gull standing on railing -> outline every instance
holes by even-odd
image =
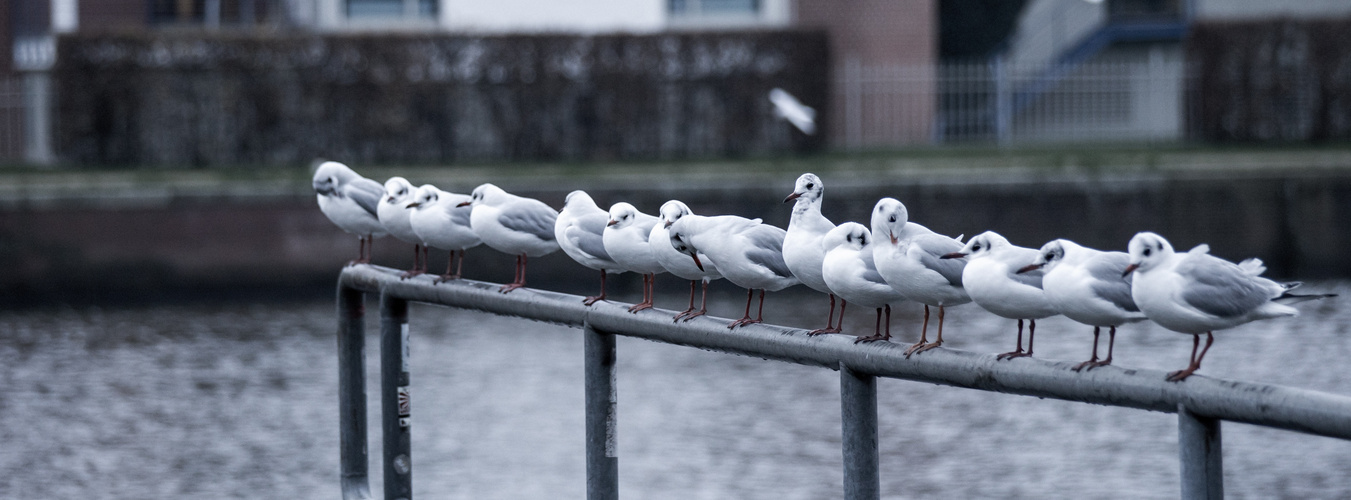
[[[722,278],[714,263],[705,257],[699,259],[703,267],[696,266],[689,256],[681,253],[671,245],[669,227],[676,221],[692,212],[684,203],[677,200],[670,200],[661,206],[658,216],[658,223],[654,225],[648,238],[654,257],[670,273],[683,279],[690,280],[690,299],[688,309],[676,315],[673,319],[677,322],[683,318],[687,321],[696,317],[706,314],[707,287],[710,281]],[[703,288],[700,309],[696,311],[693,306],[697,282],[702,282]]]
[[[1124,324],[1147,319],[1131,297],[1131,278],[1123,274],[1129,263],[1129,256],[1123,252],[1106,252],[1081,246],[1069,240],[1059,239],[1044,244],[1034,262],[1018,270],[1020,274],[1044,268],[1042,284],[1045,296],[1060,313],[1073,320],[1093,327],[1094,340],[1092,358],[1072,367],[1075,371],[1108,365],[1112,362],[1116,328]],[[1099,360],[1097,350],[1101,327],[1109,327],[1109,350],[1105,359]]]
[[[883,198],[876,204],[871,217],[874,259],[878,271],[889,284],[908,299],[924,304],[924,317],[920,341],[906,349],[906,356],[942,346],[945,308],[970,303],[971,299],[963,286],[962,275],[967,263],[965,258],[943,259],[944,255],[960,251],[963,246],[960,237],[954,238],[938,234],[921,225],[908,221],[908,210],[904,204],[893,198]],[[938,330],[936,340],[930,344],[927,340],[927,329],[931,306],[938,307]]]
[[[784,199],[784,203],[795,201],[794,207],[783,243],[783,259],[791,272],[805,285],[819,292],[829,295],[830,309],[826,327],[812,331],[813,335],[825,333],[840,333],[840,325],[833,325],[836,297],[822,276],[822,265],[826,251],[822,243],[824,236],[837,226],[820,213],[824,192],[824,185],[819,177],[811,173],[804,173],[796,180],[794,191]],[[846,301],[840,300],[840,321],[842,325]]]
[[[384,194],[377,209],[378,218],[389,234],[400,240],[414,245],[414,261],[413,268],[402,273],[401,278],[405,279],[426,273],[426,262],[427,254],[423,241],[411,227],[410,216],[413,210],[410,206],[415,201],[412,185],[404,177],[395,176],[387,180],[384,185]]]
[[[384,189],[378,182],[362,177],[342,163],[328,161],[321,164],[316,168],[312,182],[321,211],[336,225],[343,230],[359,237],[359,257],[347,265],[370,263],[370,248],[373,244],[373,239],[384,236],[388,233],[378,219],[377,208],[380,199],[384,193]]]
[[[515,278],[512,283],[502,286],[499,291],[505,294],[525,286],[525,274],[528,258],[546,255],[559,249],[554,232],[555,224],[558,213],[541,201],[513,195],[490,183],[484,183],[473,190],[470,201],[463,202],[458,206],[472,206],[471,226],[486,245],[498,251],[516,256]]]
[[[963,272],[963,283],[966,290],[975,303],[990,312],[1000,316],[1018,321],[1017,350],[998,355],[997,359],[1032,356],[1035,331],[1035,320],[1055,315],[1059,313],[1047,299],[1042,289],[1043,272],[1039,270],[1022,273],[1016,272],[1033,262],[1038,256],[1037,250],[1013,245],[1000,235],[992,231],[987,231],[971,239],[960,251],[942,256],[948,259],[952,258],[969,257],[969,261]],[[1030,320],[1027,351],[1022,350],[1022,332],[1024,319]]]
[[[876,309],[876,326],[873,336],[858,336],[854,343],[890,340],[890,314],[892,305],[905,301],[905,297],[885,281],[874,265],[872,234],[864,225],[848,221],[830,231],[822,241],[827,251],[823,264],[823,277],[831,290],[842,298],[859,305]],[[884,309],[886,316],[886,330],[882,330],[882,321]]]
[[[1251,258],[1236,264],[1208,254],[1209,246],[1201,244],[1184,254],[1177,254],[1166,238],[1151,232],[1142,232],[1135,235],[1128,244],[1130,260],[1124,274],[1135,272],[1131,291],[1135,302],[1149,319],[1168,329],[1193,336],[1193,348],[1188,368],[1168,374],[1167,381],[1182,381],[1200,368],[1201,362],[1213,342],[1213,332],[1258,320],[1297,315],[1299,311],[1285,304],[1336,296],[1332,294],[1295,295],[1288,292],[1303,283],[1297,282],[1281,284],[1260,276],[1266,269],[1259,259]],[[1207,335],[1206,346],[1197,355],[1200,333]]]
[[[603,233],[603,242],[606,250],[614,261],[626,270],[641,274],[643,278],[643,300],[627,309],[632,313],[653,307],[653,287],[656,274],[667,271],[657,260],[648,239],[652,229],[658,222],[656,217],[640,212],[631,204],[624,202],[613,204],[609,212],[609,219]]]
[[[564,206],[555,223],[555,236],[562,250],[575,261],[586,267],[600,271],[600,291],[598,295],[586,297],[582,302],[588,306],[606,299],[606,273],[621,273],[624,269],[611,258],[603,243],[603,236],[609,220],[609,214],[598,206],[584,190],[574,190],[566,196]]]
[[[449,252],[446,273],[434,280],[436,283],[461,278],[465,250],[480,245],[482,241],[472,229],[470,219],[472,207],[460,205],[472,199],[469,195],[447,192],[426,183],[417,189],[414,195],[413,210],[410,216],[410,222],[415,233],[428,246]],[[457,251],[459,255],[458,265],[456,261]]]
[[[784,262],[782,249],[785,233],[783,229],[761,223],[761,219],[747,219],[731,215],[708,217],[687,214],[669,227],[671,244],[677,250],[691,257],[699,268],[703,268],[699,255],[703,254],[713,261],[723,276],[736,285],[748,289],[746,312],[743,318],[729,324],[728,329],[761,322],[765,291],[778,291],[801,282],[789,270]],[[750,318],[749,311],[754,292],[760,290],[760,307],[755,319]]]

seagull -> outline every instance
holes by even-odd
[[[826,327],[811,331],[811,335],[841,332],[840,326],[833,326],[836,297],[822,277],[822,265],[826,250],[822,246],[822,238],[837,226],[821,214],[824,186],[820,178],[811,173],[804,173],[796,179],[794,191],[784,199],[784,203],[796,200],[783,244],[783,258],[789,269],[802,283],[819,292],[830,295],[830,310]],[[840,321],[842,326],[845,302],[841,300]]]
[[[677,250],[691,257],[699,268],[704,269],[698,255],[704,254],[717,265],[717,269],[731,282],[748,290],[746,313],[743,318],[729,324],[728,329],[761,322],[765,290],[776,291],[800,283],[783,262],[782,246],[786,232],[782,229],[761,223],[761,219],[748,219],[729,215],[709,217],[686,214],[669,227],[671,245]],[[760,290],[760,307],[755,320],[749,317],[750,304],[756,288]]]
[[[413,268],[401,274],[401,279],[405,279],[426,273],[426,250],[423,245],[423,241],[412,228],[410,221],[412,210],[409,205],[414,202],[413,187],[405,178],[396,176],[387,180],[384,185],[384,192],[377,209],[377,217],[389,234],[400,240],[414,245],[414,263]]]
[[[1073,320],[1094,327],[1093,355],[1090,359],[1074,366],[1073,370],[1078,371],[1111,364],[1116,328],[1126,323],[1147,320],[1131,296],[1131,279],[1123,274],[1129,263],[1129,256],[1123,252],[1106,252],[1084,247],[1065,239],[1057,239],[1042,245],[1037,259],[1017,272],[1024,273],[1040,269],[1045,269],[1042,282],[1045,296],[1060,313]],[[1109,327],[1109,352],[1104,360],[1099,360],[1097,350],[1101,327]]]
[[[1131,292],[1136,303],[1149,319],[1170,330],[1193,335],[1193,348],[1189,367],[1168,374],[1167,381],[1182,381],[1199,369],[1202,359],[1214,341],[1212,332],[1258,320],[1298,315],[1298,310],[1285,304],[1332,297],[1336,294],[1295,295],[1288,292],[1302,284],[1298,282],[1282,284],[1260,276],[1266,270],[1260,259],[1250,258],[1237,264],[1209,255],[1209,246],[1202,244],[1183,254],[1177,254],[1169,242],[1160,235],[1150,232],[1142,232],[1135,235],[1128,243],[1130,261],[1123,274],[1135,273]],[[1197,349],[1201,332],[1207,335],[1206,345],[1197,356]]]
[[[328,161],[321,164],[316,168],[312,182],[321,211],[336,225],[343,230],[359,237],[359,257],[347,265],[370,262],[369,248],[373,243],[373,239],[384,236],[388,233],[378,220],[377,207],[384,190],[378,182],[362,177],[342,163]]]
[[[671,200],[662,205],[658,213],[658,224],[654,225],[648,238],[654,257],[670,273],[681,278],[690,280],[690,301],[688,309],[676,315],[673,319],[679,322],[682,318],[687,321],[696,317],[706,314],[707,289],[709,281],[723,278],[714,263],[706,257],[699,259],[702,264],[702,269],[694,264],[688,256],[679,252],[671,245],[669,227],[677,220],[692,213],[688,206],[677,200]],[[694,308],[694,299],[696,284],[701,281],[703,285],[703,291],[700,308],[697,312]]]
[[[653,307],[653,289],[655,274],[665,272],[665,268],[658,262],[648,241],[652,229],[658,222],[656,217],[640,212],[631,204],[624,202],[613,204],[609,212],[609,219],[602,235],[605,249],[615,261],[625,270],[643,274],[643,301],[627,309],[632,313]]]
[[[945,259],[957,258],[969,256],[969,260],[963,272],[962,281],[967,292],[976,304],[996,315],[1018,320],[1017,350],[999,355],[997,359],[1032,356],[1035,330],[1035,320],[1059,314],[1057,310],[1047,299],[1042,290],[1043,271],[1015,272],[1031,264],[1038,256],[1038,250],[1012,245],[1002,236],[992,231],[987,231],[971,239],[960,251],[944,255]],[[1021,344],[1024,319],[1030,320],[1027,351],[1023,352]]]
[[[560,248],[554,234],[555,223],[558,213],[543,202],[533,199],[513,195],[490,183],[485,183],[472,190],[471,201],[463,202],[456,206],[473,206],[470,218],[472,230],[491,248],[517,257],[515,277],[512,283],[503,286],[498,290],[504,294],[525,286],[525,270],[529,257],[536,257],[552,253]]]
[[[823,276],[832,291],[844,299],[859,305],[876,308],[877,320],[874,336],[858,336],[854,343],[890,340],[889,330],[891,305],[904,301],[905,297],[885,281],[874,265],[873,235],[863,224],[847,222],[830,231],[823,240],[823,246],[828,249],[823,264]],[[882,331],[881,325],[884,308],[886,313],[886,333]]]
[[[601,271],[601,287],[599,295],[586,297],[582,302],[589,306],[606,298],[606,274],[623,272],[623,268],[611,258],[603,243],[603,236],[609,220],[609,214],[598,206],[586,191],[576,190],[567,195],[563,209],[559,214],[554,227],[555,237],[563,251],[574,260],[583,266]]]
[[[877,202],[871,217],[872,233],[876,239],[872,246],[877,270],[890,285],[907,298],[924,304],[924,320],[920,341],[907,349],[906,356],[938,347],[943,344],[943,326],[946,307],[968,304],[972,300],[963,286],[962,275],[967,263],[966,259],[942,259],[944,255],[960,251],[963,246],[960,237],[954,238],[938,234],[921,225],[908,221],[908,210],[902,202],[893,198],[883,198]],[[930,344],[927,340],[927,328],[931,306],[938,308],[938,332],[936,340]]]
[[[469,195],[445,192],[429,184],[425,184],[417,189],[414,195],[413,210],[410,216],[410,222],[415,233],[427,246],[450,252],[446,273],[435,280],[434,284],[441,282],[460,278],[465,250],[479,245],[483,242],[471,227],[470,218],[472,207],[460,205],[472,199]],[[460,256],[458,265],[451,271],[457,250]]]
[[[780,88],[773,88],[769,94],[769,98],[775,109],[775,115],[788,121],[805,134],[810,135],[814,134],[815,128],[815,110],[803,104],[793,96]]]

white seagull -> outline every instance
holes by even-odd
[[[414,261],[413,268],[401,274],[401,280],[426,273],[426,251],[423,240],[418,236],[411,226],[410,217],[413,209],[409,206],[414,202],[413,186],[405,178],[396,176],[387,180],[384,185],[384,194],[380,201],[377,211],[378,218],[389,234],[400,240],[414,245]]]
[[[908,221],[908,211],[904,204],[893,198],[883,198],[876,204],[871,217],[874,259],[879,272],[888,283],[908,299],[924,304],[924,319],[920,341],[907,349],[906,356],[942,346],[945,308],[970,303],[971,299],[963,285],[962,276],[967,262],[965,258],[943,259],[944,255],[960,251],[964,245],[959,239],[937,234],[925,227]],[[927,341],[927,328],[931,306],[938,307],[938,331],[936,340],[931,343]]]
[[[962,278],[965,289],[976,304],[996,315],[1018,320],[1017,350],[999,355],[997,359],[1032,356],[1035,331],[1035,320],[1055,315],[1059,312],[1048,300],[1042,290],[1043,271],[1038,270],[1021,273],[1016,272],[1032,263],[1038,256],[1038,250],[1011,245],[1007,239],[992,231],[987,231],[971,239],[960,251],[945,255],[942,258],[970,257]],[[1030,320],[1027,351],[1021,350],[1023,319]]]
[[[769,94],[769,98],[775,109],[775,115],[788,121],[805,134],[812,135],[815,131],[814,119],[816,114],[814,109],[803,104],[789,93],[779,88],[773,88]]]
[[[1094,327],[1093,353],[1090,359],[1072,367],[1077,371],[1111,364],[1116,328],[1124,324],[1147,319],[1131,297],[1131,278],[1123,274],[1129,263],[1129,256],[1123,252],[1106,252],[1084,247],[1065,239],[1057,239],[1043,245],[1034,261],[1017,272],[1024,273],[1039,269],[1045,269],[1042,283],[1045,296],[1059,312],[1072,320]],[[1109,327],[1109,350],[1106,358],[1100,361],[1097,355],[1097,350],[1101,327]]]
[[[410,222],[415,233],[427,246],[450,252],[446,273],[435,280],[433,284],[460,278],[465,251],[470,248],[480,245],[482,241],[472,229],[470,219],[472,207],[460,205],[472,199],[469,195],[454,193],[443,191],[430,184],[425,184],[417,189],[414,195],[413,211],[410,215]],[[459,255],[458,265],[455,258],[457,251]]]
[[[1184,254],[1177,254],[1169,242],[1160,235],[1150,232],[1140,232],[1131,239],[1128,246],[1130,261],[1125,273],[1135,272],[1131,291],[1135,302],[1149,319],[1170,330],[1193,335],[1193,347],[1190,364],[1186,369],[1170,373],[1166,380],[1181,381],[1199,369],[1202,359],[1213,342],[1213,331],[1232,327],[1258,320],[1297,315],[1299,311],[1285,304],[1336,296],[1331,294],[1297,295],[1288,292],[1302,284],[1298,282],[1281,284],[1260,276],[1266,269],[1260,260],[1251,258],[1237,264],[1209,255],[1209,247],[1201,244]],[[1200,333],[1208,335],[1205,348],[1197,355]]]
[[[555,236],[562,250],[575,261],[586,267],[600,271],[601,279],[600,291],[598,295],[586,297],[582,302],[586,305],[591,305],[606,298],[606,274],[623,272],[623,268],[611,258],[603,243],[603,236],[609,220],[609,214],[598,206],[586,191],[576,190],[567,195],[564,206],[555,223]]]
[[[875,308],[878,316],[873,336],[858,336],[854,343],[890,340],[889,326],[891,306],[904,301],[905,297],[885,281],[874,264],[873,251],[873,238],[871,232],[862,224],[847,222],[830,231],[823,240],[823,246],[828,249],[823,264],[823,276],[831,290],[842,298],[858,305]],[[884,309],[886,313],[886,329],[884,334],[881,326]]]
[[[529,257],[537,257],[551,253],[559,249],[554,233],[555,223],[558,213],[543,202],[533,199],[513,195],[490,183],[485,183],[475,188],[471,195],[471,201],[463,202],[458,206],[472,206],[471,227],[486,245],[498,251],[516,256],[516,274],[513,282],[502,286],[499,291],[506,293],[525,286],[525,271]]]
[[[371,262],[369,250],[374,238],[382,237],[388,233],[378,220],[377,207],[384,190],[378,182],[362,177],[342,163],[328,161],[321,164],[316,168],[312,182],[321,211],[336,225],[343,230],[359,237],[359,257],[348,265]]]
[[[822,244],[824,236],[837,226],[821,214],[821,206],[825,188],[820,178],[811,173],[804,173],[796,180],[794,190],[783,202],[795,201],[787,232],[783,242],[783,259],[791,272],[805,285],[819,292],[830,295],[830,310],[826,327],[812,331],[812,335],[841,332],[840,326],[832,324],[834,320],[836,297],[822,276],[822,265],[826,251]],[[845,304],[842,299],[840,309],[840,321],[842,326]]]
[[[761,223],[760,219],[748,219],[730,215],[710,217],[686,215],[675,222],[669,229],[671,245],[677,250],[691,257],[699,268],[703,268],[699,255],[704,254],[717,265],[717,269],[731,282],[748,290],[746,312],[743,318],[728,325],[729,329],[744,325],[762,322],[762,316],[765,291],[777,291],[801,282],[789,270],[783,260],[782,247],[785,231],[779,228]],[[755,320],[749,317],[750,302],[756,289],[760,290],[760,307]]]
[[[652,229],[658,222],[656,217],[640,212],[631,204],[624,202],[613,204],[609,212],[609,219],[603,233],[604,247],[614,261],[626,270],[641,274],[644,280],[643,301],[630,307],[629,312],[633,313],[653,307],[653,287],[656,274],[667,271],[657,260],[648,239]]]
[[[684,203],[677,200],[670,200],[661,206],[658,216],[658,224],[654,225],[648,239],[655,258],[670,273],[683,279],[690,280],[690,300],[688,309],[676,315],[673,319],[679,322],[682,318],[687,321],[696,317],[706,314],[707,287],[710,281],[723,278],[711,259],[701,258],[702,269],[687,256],[678,251],[671,245],[669,227],[682,217],[692,214],[691,210]],[[700,309],[696,311],[693,306],[697,282],[702,282],[703,290]]]

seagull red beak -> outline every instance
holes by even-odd
[[[663,227],[665,228],[669,228],[673,223],[673,221],[665,221]]]
[[[615,225],[619,222],[616,220],[611,220],[607,223],[607,227]]]
[[[948,259],[961,258],[966,256],[967,254],[960,252],[954,252],[952,253],[946,254],[940,257],[940,259]]]
[[[406,208],[416,208],[420,206],[422,204],[419,202],[414,202],[407,205]]]
[[[796,192],[794,192],[785,198],[784,203],[794,200],[800,197],[803,194]]]
[[[889,231],[888,230],[888,234],[891,244],[895,245],[898,243],[898,239],[894,234],[893,232]]]
[[[1016,271],[1016,274],[1021,274],[1039,269],[1043,267],[1043,264],[1032,264],[1025,266]]]
[[[704,269],[701,262],[695,253],[690,253],[690,255],[693,259],[696,265],[700,270],[700,271],[704,271]]]
[[[472,202],[466,201],[455,206],[457,207],[461,207],[470,206]]]
[[[1131,273],[1135,270],[1138,269],[1139,265],[1137,264],[1131,264],[1127,267],[1126,267],[1122,275],[1123,278]]]

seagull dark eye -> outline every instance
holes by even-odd
[[[1151,249],[1147,248],[1142,251],[1144,256],[1149,256],[1151,253]]]
[[[1049,261],[1054,259],[1055,258],[1055,254],[1053,253],[1047,253],[1045,256],[1046,260],[1048,260]]]

